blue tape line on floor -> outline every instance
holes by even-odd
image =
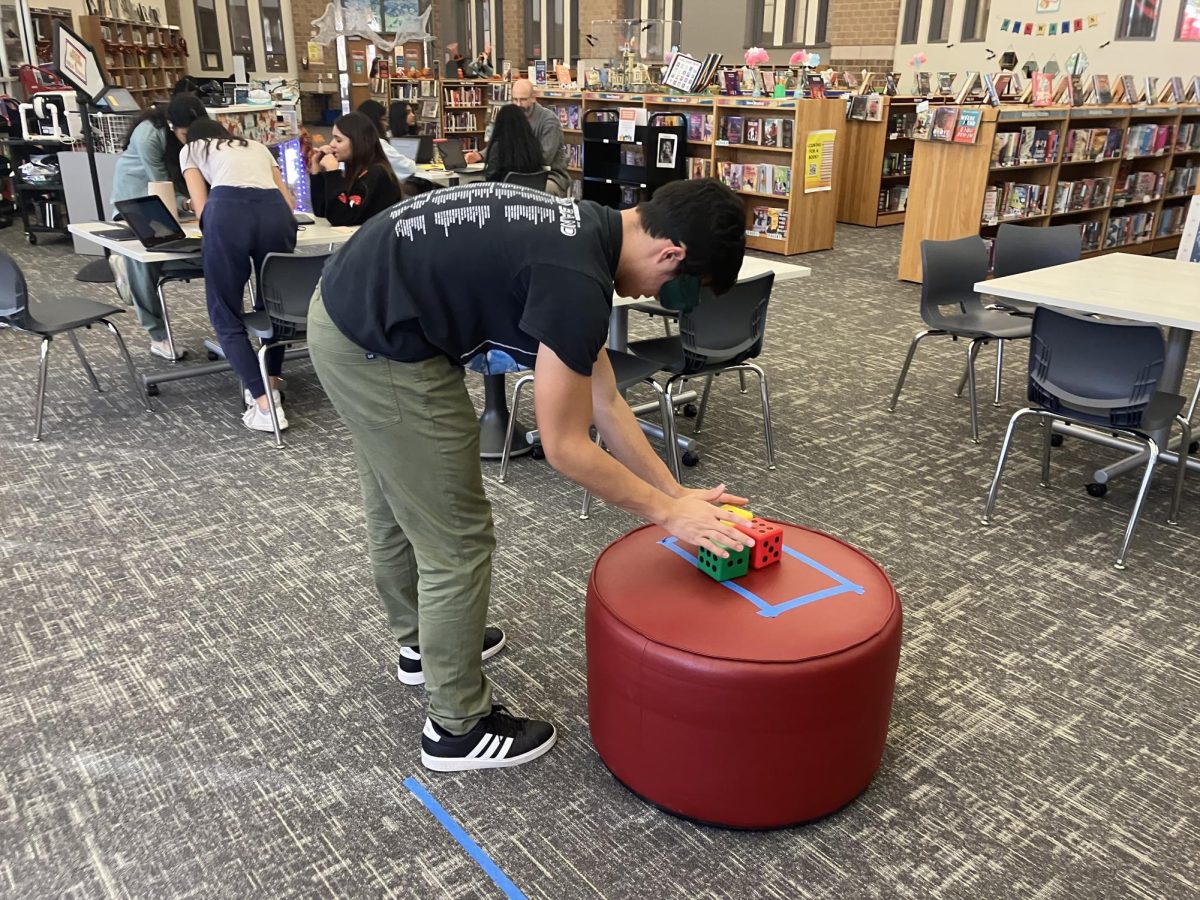
[[[423,804],[466,851],[505,894],[510,900],[526,900],[525,896],[491,859],[466,833],[461,827],[415,778],[409,777],[403,783],[417,799]]]

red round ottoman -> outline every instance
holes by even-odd
[[[771,828],[810,821],[842,808],[866,788],[882,759],[901,644],[901,604],[887,576],[871,559],[842,541],[819,532],[784,524],[784,553],[780,562],[725,583],[716,582],[694,566],[695,550],[652,525],[636,529],[608,546],[597,560],[589,583],[586,614],[589,721],[594,747],[613,774],[632,791],[669,812],[706,823],[739,828]]]

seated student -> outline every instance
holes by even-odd
[[[392,137],[404,137],[418,134],[416,108],[405,100],[391,102],[388,112],[388,124]]]
[[[397,179],[401,184],[417,172],[417,165],[415,161],[402,154],[389,143],[388,138],[389,125],[387,112],[383,104],[375,100],[368,100],[360,104],[357,111],[365,116],[373,122],[379,135],[380,146]]]
[[[507,104],[499,110],[488,148],[485,169],[486,180],[503,182],[509,173],[535,173],[543,171],[542,148],[521,108]]]
[[[260,143],[233,136],[216,121],[204,117],[189,127],[179,161],[203,232],[202,254],[208,312],[224,355],[245,386],[246,410],[241,421],[248,429],[273,432],[264,383],[244,325],[243,296],[249,277],[270,252],[293,252],[296,241],[296,223],[292,213],[294,201],[286,187],[273,153]],[[271,389],[277,393],[283,358],[282,348],[272,349],[266,357]],[[279,428],[287,428],[287,420],[277,395],[275,399]],[[262,297],[256,297],[256,308],[262,309]]]
[[[309,161],[312,205],[314,213],[328,219],[331,224],[340,226],[359,225],[402,199],[402,191],[381,147],[376,127],[366,115],[352,112],[341,116],[334,122],[330,144],[314,150]]]

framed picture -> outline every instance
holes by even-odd
[[[1054,14],[1060,12],[1061,4],[1061,0],[1036,0],[1037,4],[1036,9],[1037,13],[1042,14]]]
[[[662,133],[658,135],[656,159],[656,168],[675,168],[678,144],[677,136],[673,134]]]

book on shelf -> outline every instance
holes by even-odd
[[[952,139],[953,143],[970,144],[976,143],[982,116],[982,110],[978,108],[962,107],[959,111]]]
[[[746,232],[748,236],[759,237],[777,240],[786,239],[788,214],[786,209],[778,207],[764,206],[754,206],[751,214],[752,218],[751,225]]]
[[[1192,77],[1187,94],[1187,99],[1192,102],[1200,103],[1200,75]]]
[[[946,72],[937,72],[937,95],[942,96],[953,96],[953,85],[956,77],[956,73]]]
[[[974,96],[981,88],[980,73],[976,71],[968,71],[965,76],[964,80],[955,98],[955,102],[960,105],[965,103],[974,98]]]
[[[754,118],[750,118],[745,121],[743,139],[743,143],[756,145],[761,144],[761,120]]]
[[[866,121],[867,117],[867,97],[862,95],[854,95],[849,98],[846,109],[846,118],[849,120],[857,120]]]
[[[1053,75],[1042,72],[1034,72],[1032,78],[1032,105],[1036,107],[1045,107],[1053,104],[1055,97]]]
[[[810,99],[824,99],[826,96],[826,85],[824,80],[820,73],[810,72],[805,75],[805,94]]]
[[[874,77],[871,73],[864,72],[863,78],[862,79],[858,86],[858,93],[864,95],[871,91]]]
[[[742,176],[742,189],[749,192],[757,192],[761,189],[758,183],[758,168],[757,164],[744,164]]]
[[[1126,74],[1119,76],[1114,87],[1114,101],[1129,104],[1134,104],[1138,103],[1138,93],[1134,76]]]
[[[779,147],[782,134],[782,119],[776,118],[770,118],[765,120],[762,130],[762,145],[768,147]]]
[[[790,192],[791,184],[791,169],[787,166],[773,166],[773,193],[777,196],[787,197]]]
[[[881,189],[877,209],[877,213],[889,213],[902,212],[906,210],[909,190],[909,185],[898,185]]]
[[[739,144],[743,143],[744,131],[743,132],[744,121],[742,117],[738,116],[727,116],[722,120],[725,127],[725,132],[724,139],[730,144]]]
[[[985,102],[994,107],[999,107],[1001,104],[1001,99],[999,94],[989,73],[983,73],[980,77]]]
[[[941,141],[951,142],[958,119],[959,107],[946,105],[938,107],[934,110],[932,122],[930,129],[930,140]]]
[[[928,103],[923,103],[918,106],[912,130],[912,137],[916,140],[929,140],[932,123],[933,113],[932,109]]]
[[[914,95],[919,96],[929,96],[931,93],[931,86],[930,73],[925,71],[918,70],[915,74],[914,79]]]
[[[781,140],[781,146],[784,148],[792,148],[794,137],[794,121],[789,118],[782,119]]]
[[[1143,83],[1143,91],[1141,101],[1147,104],[1153,104],[1158,94],[1157,85],[1157,77],[1153,76],[1145,76]]]
[[[881,95],[876,93],[866,96],[866,110],[865,119],[868,121],[882,121],[883,113],[883,101]]]
[[[1014,90],[1014,73],[1010,72],[1002,72],[991,75],[992,84],[998,97],[1011,97],[1018,93],[1020,89]]]
[[[847,87],[851,91],[856,91],[859,85],[859,77],[850,71],[845,71],[843,74],[843,78]]]
[[[1098,74],[1093,76],[1092,81],[1092,96],[1095,103],[1099,105],[1108,105],[1113,103],[1113,94],[1109,80],[1107,75]]]

